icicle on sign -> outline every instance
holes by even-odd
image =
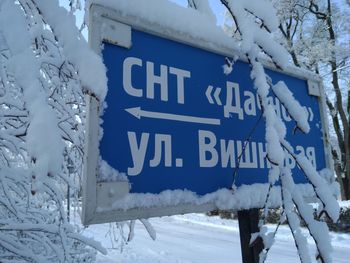
[[[234,53],[226,43],[227,48],[221,48],[225,43],[210,43],[182,36],[171,29],[156,26],[145,18],[134,19],[125,12],[119,12],[92,5],[90,17],[90,44],[102,56],[107,69],[108,84],[107,107],[103,112],[103,135],[99,145],[99,154],[112,168],[128,176],[125,181],[96,174],[98,157],[97,153],[99,121],[96,103],[93,98],[89,98],[89,125],[86,167],[85,203],[83,217],[86,224],[198,211],[215,208],[213,204],[205,202],[198,206],[192,204],[187,196],[201,196],[225,188],[231,188],[233,183],[237,186],[267,183],[267,175],[270,164],[266,158],[265,131],[264,122],[260,120],[261,110],[250,76],[250,64],[239,60],[234,63],[232,72],[226,76],[223,71],[226,55],[231,57]],[[306,155],[318,170],[328,167],[327,147],[324,140],[322,99],[318,80],[310,80],[302,75],[281,73],[275,70],[266,70],[273,84],[284,81],[304,107],[308,115],[311,131],[306,135],[299,131],[293,131],[295,124],[279,100],[273,100],[277,114],[285,120],[289,129],[288,138],[297,152]],[[285,164],[293,169],[295,183],[307,183],[292,157]],[[156,195],[166,190],[167,203]],[[139,195],[147,193],[152,195]]]

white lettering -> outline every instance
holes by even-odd
[[[185,99],[184,90],[184,79],[186,78],[190,78],[191,76],[191,72],[189,71],[178,69],[179,68],[170,67],[169,70],[170,73],[176,75],[177,79],[177,102],[180,104],[184,104]]]
[[[233,168],[236,166],[235,161],[234,145],[234,141],[233,140],[229,140],[226,148],[226,145],[225,140],[221,139],[220,141],[221,151],[221,164],[223,168],[226,168],[228,165],[229,160],[230,162],[230,167]]]
[[[273,97],[268,97],[268,104],[272,106],[273,107],[275,111],[277,116],[280,117],[281,117],[281,112],[279,99],[278,101],[277,97],[274,101]]]
[[[256,116],[256,105],[255,96],[252,92],[248,91],[244,91],[244,96],[247,97],[248,97],[244,102],[244,110],[247,115]]]
[[[258,109],[261,110],[261,103],[259,95],[260,94],[256,94],[256,100]]]
[[[271,165],[269,161],[268,162],[266,146],[262,143],[258,143],[258,152],[259,158],[260,168],[265,168],[265,162],[267,168],[271,168]]]
[[[237,83],[235,83],[227,81],[227,92],[226,103],[224,107],[224,117],[228,118],[230,117],[230,113],[234,113],[238,114],[238,118],[241,120],[245,119],[244,118],[243,114],[243,110],[241,107],[240,97],[239,86]],[[234,95],[235,103],[236,101],[235,105],[232,105],[233,99],[233,95]]]
[[[134,88],[132,85],[132,68],[133,66],[137,66],[142,67],[142,60],[134,57],[129,57],[124,60],[123,65],[123,87],[126,93],[132,96],[137,97],[142,97],[143,93],[144,92],[140,89]]]
[[[147,73],[147,82],[146,97],[152,99],[154,99],[154,94],[155,84],[159,84],[160,88],[160,96],[162,101],[168,101],[168,67],[164,65],[160,65],[160,75],[158,76],[157,77],[154,73],[154,63],[149,61],[146,63]]]
[[[239,167],[242,168],[258,168],[257,157],[257,153],[256,144],[255,142],[247,143],[246,143],[244,151],[244,154],[242,154],[243,149],[241,141],[237,141],[237,156],[242,156],[242,158],[240,160]],[[250,156],[250,146],[248,145],[251,145],[252,153]]]
[[[130,145],[131,152],[133,163],[134,166],[128,168],[128,175],[130,176],[134,176],[139,175],[143,168],[149,138],[149,134],[147,133],[142,133],[141,138],[140,146],[137,145],[136,133],[134,132],[128,132],[129,145]]]
[[[213,167],[217,165],[218,161],[218,154],[215,148],[216,142],[217,142],[215,134],[209,131],[205,131],[199,130],[199,151],[200,167]],[[211,154],[209,159],[207,159],[207,153]],[[208,143],[206,143],[206,139],[209,139]]]
[[[313,147],[307,147],[306,150],[306,156],[315,168],[317,167],[316,164],[315,148]]]
[[[296,163],[293,157],[286,151],[285,152],[285,166],[290,169],[296,168],[295,167]]]
[[[304,156],[305,156],[305,152],[303,147],[301,146],[296,146],[296,151],[300,152],[296,154],[300,154]]]
[[[158,166],[161,162],[162,156],[162,144],[164,144],[164,163],[165,167],[171,167],[172,165],[172,158],[171,139],[171,135],[160,134],[156,134],[155,137],[155,151],[154,158],[149,162],[150,166],[150,167],[154,167]]]

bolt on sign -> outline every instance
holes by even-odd
[[[223,67],[225,61],[235,55],[235,51],[215,43],[208,43],[160,26],[143,18],[136,18],[124,12],[92,4],[90,11],[89,41],[92,48],[102,56],[107,70],[108,84],[107,107],[102,109],[94,97],[87,96],[88,115],[84,189],[83,222],[89,224],[139,218],[205,211],[216,208],[208,197],[205,202],[194,202],[191,197],[202,197],[222,189],[231,189],[233,184],[239,188],[243,185],[267,184],[270,164],[266,157],[265,128],[260,106],[250,75],[250,65],[244,60],[235,60],[231,74],[224,74]],[[295,124],[284,107],[276,97],[271,100],[276,112],[286,123],[288,130],[287,138],[292,144],[296,153],[304,154],[318,170],[331,166],[327,139],[327,126],[325,120],[323,91],[319,79],[294,72],[282,72],[267,65],[265,69],[273,84],[283,80],[305,108],[311,128],[310,133],[293,132]],[[99,156],[112,168],[125,176],[123,180],[113,179],[101,179],[99,167]],[[286,165],[292,168],[295,182],[301,184],[308,183],[292,157],[286,160]],[[103,134],[99,134],[101,115]]]

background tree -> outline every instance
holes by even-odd
[[[349,116],[350,106],[350,80],[349,75],[350,59],[349,30],[350,26],[348,18],[350,14],[349,10],[344,3],[327,0],[322,1],[306,0],[294,0],[292,1],[276,1],[275,3],[281,23],[279,27],[283,40],[282,41],[289,52],[296,67],[306,68],[315,72],[323,77],[327,93],[326,102],[331,118],[333,138],[331,142],[332,146],[332,153],[334,161],[334,166],[338,181],[341,187],[342,199],[350,199],[350,120]]]
[[[279,22],[276,15],[270,10],[274,10],[270,1],[240,0],[221,0],[220,2],[225,6],[232,19],[232,30],[231,35],[236,39],[240,51],[246,58],[251,67],[251,77],[258,96],[265,125],[265,135],[267,154],[266,158],[270,161],[271,167],[268,175],[269,189],[266,200],[263,214],[267,214],[269,207],[269,195],[270,191],[277,181],[281,184],[280,191],[282,202],[280,223],[287,222],[293,236],[298,253],[301,262],[312,262],[307,248],[307,241],[300,229],[300,219],[305,220],[307,228],[316,245],[317,252],[316,259],[321,262],[333,262],[330,254],[331,248],[327,225],[319,220],[323,214],[328,215],[334,222],[338,220],[339,207],[326,182],[320,175],[305,156],[295,153],[292,145],[286,140],[287,130],[282,118],[278,117],[271,102],[274,97],[285,107],[301,132],[308,133],[310,128],[307,119],[307,114],[297,115],[305,110],[295,99],[293,94],[283,82],[273,83],[269,76],[265,72],[262,59],[267,57],[278,69],[285,70],[289,59],[287,51],[278,44],[272,37],[279,27]],[[314,218],[312,208],[306,204],[302,197],[303,193],[295,187],[291,169],[284,164],[289,154],[298,165],[313,188],[321,209],[318,212],[317,218]],[[252,246],[259,236],[262,239],[265,247],[264,251],[260,254],[260,262],[265,262],[268,253],[273,243],[273,238],[277,231],[278,225],[274,232],[269,233],[264,225],[265,221],[262,217],[260,228],[260,232],[251,238]],[[197,1],[189,1],[189,6],[203,12],[203,8],[198,8],[196,3],[208,1]],[[291,24],[287,29],[288,35],[293,36],[293,25]],[[291,51],[293,46],[291,42],[289,46]]]

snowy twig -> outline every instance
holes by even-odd
[[[242,46],[252,67],[252,72],[251,76],[255,84],[266,126],[267,157],[272,165],[269,175],[269,189],[279,178],[282,183],[281,188],[283,213],[281,214],[286,216],[293,235],[301,262],[311,262],[305,247],[306,239],[302,235],[299,227],[300,223],[293,211],[293,205],[296,206],[299,215],[304,219],[307,224],[308,229],[316,244],[318,252],[318,259],[324,262],[330,262],[328,252],[329,240],[322,241],[317,233],[316,227],[316,222],[313,217],[310,217],[310,211],[303,204],[302,197],[295,194],[294,183],[289,170],[284,166],[285,158],[285,150],[289,151],[311,182],[318,198],[321,200],[324,207],[331,216],[333,220],[337,220],[337,209],[331,206],[337,206],[336,202],[330,192],[320,178],[317,172],[305,157],[295,156],[292,151],[292,148],[285,139],[286,134],[286,127],[281,118],[277,116],[272,106],[269,102],[269,94],[271,90],[279,100],[293,120],[297,123],[297,127],[304,132],[307,133],[310,129],[306,110],[295,100],[292,94],[284,83],[280,82],[275,85],[272,84],[263,67],[260,61],[260,53],[264,53],[269,56],[277,68],[283,68],[287,59],[285,51],[274,52],[280,49],[280,46],[273,43],[268,43],[269,33],[273,31],[268,28],[263,26],[258,28],[254,20],[257,18],[265,24],[267,17],[263,10],[258,10],[259,6],[256,1],[233,1],[227,0],[222,2],[232,16],[242,38]],[[264,239],[265,249],[264,254],[261,254],[260,261],[264,262],[268,251],[273,242],[270,241],[271,234],[266,234],[264,226],[260,231],[260,236]],[[264,216],[267,212],[269,193],[268,191],[264,208]],[[270,22],[271,29],[278,28],[278,23]]]

